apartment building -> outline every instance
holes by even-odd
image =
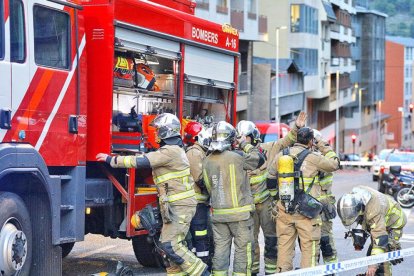
[[[351,49],[352,57],[356,67],[356,71],[351,74],[351,81],[355,86],[355,101],[347,106],[344,110],[345,124],[345,128],[342,134],[345,152],[349,153],[353,151],[353,146],[351,137],[354,133],[357,136],[355,149],[356,153],[363,155],[369,152],[378,152],[385,147],[384,132],[385,134],[384,121],[388,116],[380,109],[384,102],[385,60],[385,23],[387,15],[374,10],[369,10],[363,1],[357,3],[365,6],[356,6],[356,14],[352,19],[352,26],[355,33],[356,40]]]
[[[383,111],[391,116],[385,122],[386,133],[385,138],[387,148],[413,148],[414,139],[411,125],[411,121],[410,105],[413,101],[413,72],[414,50],[414,38],[387,36],[386,41],[385,74],[385,98],[382,107]]]
[[[302,94],[298,93],[304,102],[303,106],[308,113],[308,120],[310,125],[321,130],[323,134],[331,143],[335,142],[336,111],[338,107],[340,120],[338,125],[341,131],[344,126],[342,116],[342,108],[353,101],[353,94],[350,76],[355,69],[355,65],[352,60],[350,50],[350,45],[355,42],[351,24],[351,18],[355,13],[355,8],[351,0],[338,1],[304,0],[262,0],[259,7],[259,11],[267,16],[268,20],[269,37],[268,41],[254,44],[254,56],[258,58],[274,60],[276,51],[275,29],[279,28],[279,56],[281,60],[291,59],[298,67],[298,72],[302,74],[301,87],[292,83],[292,87],[299,87],[303,89]],[[283,82],[279,82],[280,98],[294,91],[283,92]],[[336,97],[336,81],[337,71],[339,76],[338,81],[339,86],[338,99]],[[281,81],[282,75],[278,75]]]
[[[259,13],[259,0],[196,0],[197,5],[195,14],[199,17],[221,24],[226,24],[230,23],[233,27],[239,30],[240,43],[239,46],[240,57],[239,78],[239,85],[237,101],[237,114],[238,120],[248,119],[251,115],[248,107],[252,104],[250,96],[252,91],[253,45],[253,41],[262,41],[266,39],[267,35],[267,18]]]

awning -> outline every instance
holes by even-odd
[[[332,7],[331,3],[324,1],[322,1],[323,4],[326,12],[327,14],[328,21],[335,22],[336,22],[337,19]]]

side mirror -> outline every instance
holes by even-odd
[[[401,171],[401,166],[390,166],[390,173],[394,175],[400,175]]]

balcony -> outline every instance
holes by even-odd
[[[257,19],[257,14],[253,12],[248,12],[248,19],[255,20]]]
[[[232,8],[231,13],[231,25],[235,28],[242,32],[244,31],[244,11],[240,10],[233,10]]]
[[[209,10],[209,2],[205,2],[203,1],[201,2],[197,1],[196,4],[197,4],[196,8],[198,9]]]
[[[217,5],[216,8],[216,12],[222,14],[226,14],[227,16],[228,12],[228,7],[226,6]]]
[[[261,15],[259,17],[259,33],[262,34],[266,34],[268,31],[268,25],[267,16]]]

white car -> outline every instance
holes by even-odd
[[[380,170],[381,165],[389,154],[394,151],[395,152],[399,150],[388,149],[384,149],[383,151],[382,149],[378,156],[374,157],[372,169],[373,175],[373,181],[378,181]]]

